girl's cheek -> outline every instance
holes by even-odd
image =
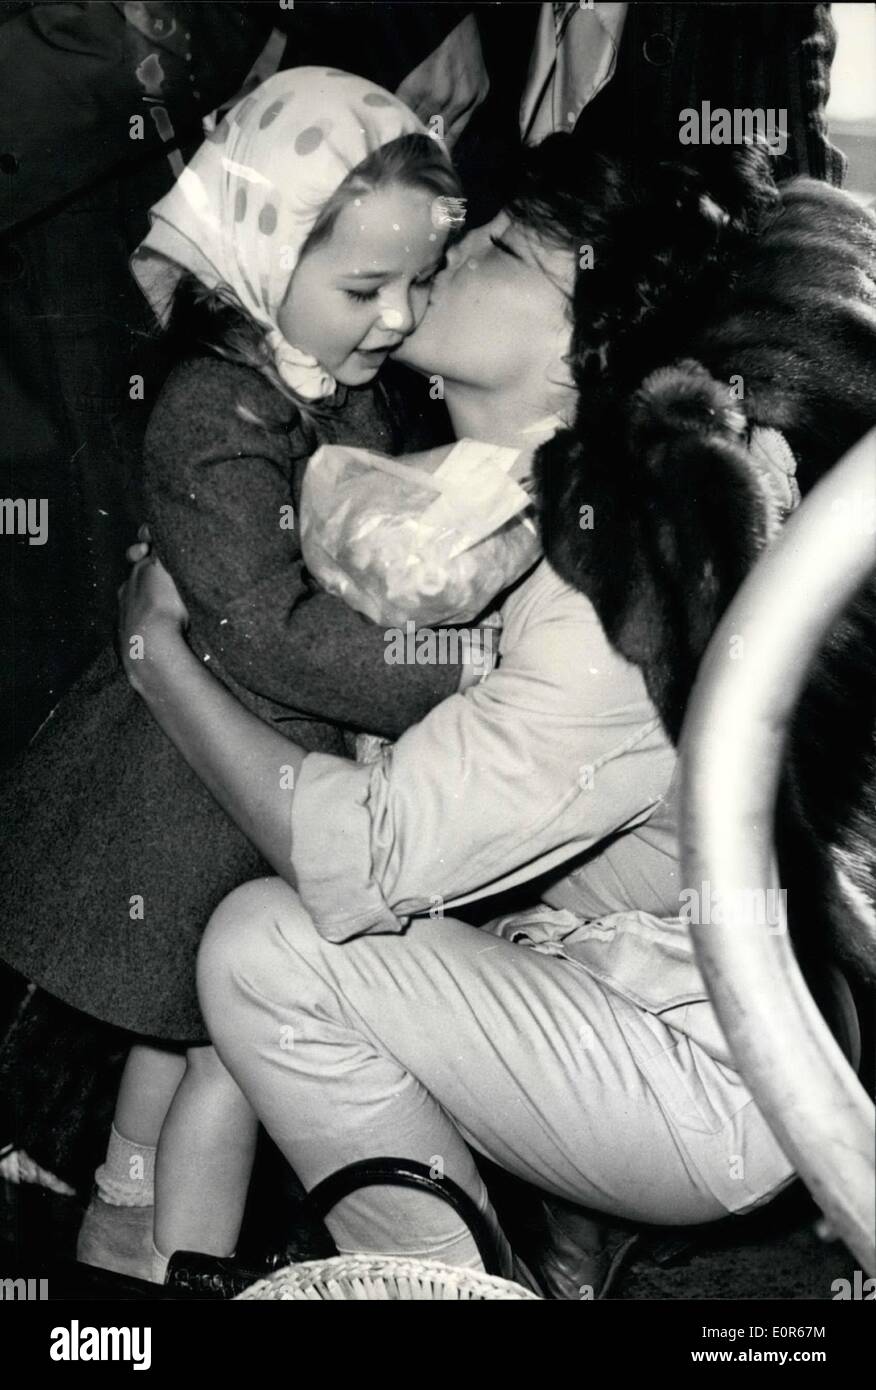
[[[339,321],[339,329],[358,343],[367,337],[372,331],[380,316],[379,308],[370,303],[360,304],[351,301],[348,305],[342,320]]]

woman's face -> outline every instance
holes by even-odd
[[[557,362],[567,350],[571,334],[568,306],[576,270],[574,252],[546,245],[537,235],[502,212],[493,221],[472,231],[447,252],[447,265],[433,281],[427,313],[419,327],[394,355],[405,364],[425,374],[439,374],[452,381],[487,389],[508,388]]]
[[[443,259],[447,230],[433,224],[432,211],[435,198],[428,190],[394,185],[358,197],[342,209],[328,238],[303,257],[294,271],[276,322],[288,342],[313,355],[338,381],[355,387],[374,378],[388,353],[415,329],[425,312],[432,280]]]

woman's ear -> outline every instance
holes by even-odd
[[[741,431],[745,422],[730,394],[697,363],[684,362],[652,374],[631,398],[592,405],[583,400],[575,431],[562,431],[540,449],[536,463],[546,555],[559,574],[591,599],[608,637],[618,651],[642,670],[648,689],[670,737],[676,742],[699,663],[718,621],[763,544],[767,533],[764,497],[749,463]]]
[[[574,364],[569,326],[565,325],[557,330],[553,359],[548,375],[548,379],[552,385],[556,385],[561,397],[560,406],[567,406],[570,401],[572,410],[574,410],[576,385],[574,374]]]
[[[556,313],[545,315],[543,336],[540,342],[531,344],[533,362],[541,360],[550,400],[552,409],[571,420],[576,404],[575,356],[573,349],[573,292],[576,273],[574,256],[566,252],[555,251],[550,278],[559,296]]]

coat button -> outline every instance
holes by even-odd
[[[11,175],[17,172],[19,165],[19,161],[16,155],[10,152],[5,152],[0,155],[0,172],[7,175]]]
[[[13,283],[23,277],[25,270],[25,262],[22,254],[17,247],[0,242],[0,284],[4,285]]]
[[[671,40],[665,33],[655,33],[646,38],[642,47],[643,55],[646,61],[653,66],[660,67],[667,65],[672,61],[674,46]]]

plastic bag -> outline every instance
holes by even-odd
[[[300,505],[300,536],[304,563],[321,586],[376,622],[401,627],[410,620],[427,627],[468,622],[483,612],[497,595],[523,575],[542,555],[541,542],[529,491],[509,472],[520,456],[519,451],[461,439],[434,473],[367,450],[335,445],[321,447],[307,463]]]

